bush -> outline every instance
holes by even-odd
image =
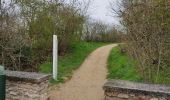
[[[132,56],[139,61],[139,68],[146,81],[153,82],[157,82],[159,81],[159,77],[163,71],[164,72],[168,75],[169,65],[170,49],[170,29],[167,27],[170,27],[170,12],[168,6],[170,2],[166,0],[147,0],[142,1],[134,0],[125,0],[121,3],[123,3],[124,7],[123,11],[121,11],[120,15],[122,19],[122,24],[125,28],[126,32],[126,39],[128,47],[127,48],[127,52]]]
[[[63,55],[68,52],[72,43],[80,41],[82,35],[83,25],[85,21],[85,15],[81,9],[79,3],[75,1],[71,6],[64,2],[55,1],[37,0],[29,0],[31,1],[23,0],[14,0],[8,3],[2,2],[4,3],[0,2],[2,6],[1,6],[0,10],[1,14],[0,23],[0,63],[6,67],[6,69],[15,70],[34,71],[38,71],[37,66],[46,61],[51,60],[52,50],[52,35],[54,34],[58,35],[59,43],[59,55]]]

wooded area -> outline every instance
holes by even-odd
[[[169,80],[169,75],[170,67],[169,69],[170,63],[170,12],[169,7],[170,3],[169,0],[124,0],[120,3],[119,1],[119,10],[115,10],[112,6],[112,10],[118,14],[121,18],[122,20],[121,22],[124,27],[125,32],[125,36],[126,35],[124,39],[127,43],[126,49],[127,49],[129,55],[138,60],[139,66],[138,65],[139,70],[138,70],[142,75],[144,79],[148,82],[156,82],[160,81],[164,82],[165,80]]]

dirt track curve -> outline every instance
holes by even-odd
[[[116,44],[111,44],[113,45],[109,45],[101,47],[96,50],[89,55],[81,66],[74,74],[70,81],[67,82],[63,84],[56,90],[52,92],[50,96],[50,100],[103,100],[104,96],[103,90],[102,87],[106,81],[107,71],[106,64],[107,66],[107,59],[112,48],[116,46]]]

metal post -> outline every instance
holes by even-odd
[[[57,76],[58,68],[57,69],[58,65],[58,42],[57,35],[53,35],[53,79],[56,80],[57,80]]]

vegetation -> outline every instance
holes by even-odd
[[[124,46],[126,45],[120,45],[117,47],[112,49],[112,50],[108,59],[108,79],[117,79],[133,81],[140,82],[144,82],[148,83],[149,82],[145,80],[140,71],[140,69],[138,69],[139,62],[137,62],[139,61],[132,58],[132,57],[128,55],[126,51]],[[157,80],[159,81],[155,82],[151,82],[151,83],[162,84],[170,85],[170,80],[167,76],[166,78],[167,71],[161,71],[160,74],[159,78]],[[156,76],[152,77],[155,79],[158,77]]]
[[[167,0],[119,0],[120,4],[117,5],[115,10],[113,6],[112,9],[121,19],[121,24],[125,30],[121,32],[100,21],[90,21],[86,14],[90,2],[74,0],[69,0],[69,2],[65,0],[4,0],[0,1],[0,64],[6,67],[4,68],[9,70],[30,71],[38,71],[46,73],[51,72],[52,52],[52,35],[55,34],[58,36],[59,42],[59,76],[61,82],[66,77],[70,76],[73,70],[77,69],[88,54],[102,44],[91,43],[87,43],[84,41],[93,42],[119,42],[121,38],[126,44],[126,50],[127,54],[121,54],[118,48],[114,49],[113,50],[109,59],[109,78],[128,79],[126,80],[140,81],[142,80],[146,82],[170,84],[170,44],[170,12],[169,8],[170,2]]]
[[[104,43],[100,43],[88,42],[81,42],[79,43],[75,43],[71,45],[70,53],[64,56],[60,56],[59,58],[59,62],[58,69],[59,67],[58,79],[59,77],[58,81],[61,82],[62,82],[67,78],[71,77],[73,71],[77,69],[78,69],[85,59],[92,51],[101,46],[105,44]],[[39,69],[40,72],[45,73],[51,73],[52,71],[52,62],[47,62],[43,64],[42,64]]]
[[[120,42],[121,40],[121,33],[123,32],[118,31],[115,27],[108,25],[100,21],[96,21],[90,22],[92,21],[88,22],[87,20],[85,27],[86,25],[85,29],[85,33],[84,37],[86,41],[90,41],[97,42],[95,41],[104,42]]]
[[[121,53],[121,49],[118,47],[114,47],[116,48],[113,48],[108,59],[108,79],[119,79],[123,80],[136,81],[142,81],[142,78],[140,74],[137,70],[137,62],[131,58],[125,53]]]
[[[64,55],[68,52],[71,47],[72,43],[81,41],[83,26],[86,20],[85,13],[88,7],[88,4],[83,4],[75,0],[70,0],[70,3],[66,3],[66,1],[62,0],[24,0],[13,0],[6,2],[4,0],[0,2],[0,63],[7,69],[13,70],[30,71],[38,71],[38,66],[46,61],[51,59],[52,51],[52,35],[57,33],[59,40],[59,54]]]
[[[145,81],[149,82],[158,83],[159,83],[161,79],[162,82],[166,82],[169,76],[170,68],[169,69],[170,63],[170,44],[170,31],[168,27],[170,27],[170,11],[168,7],[170,2],[167,0],[122,0],[120,6],[119,4],[120,8],[119,10],[113,8],[112,10],[118,14],[121,18],[122,20],[121,22],[124,27],[125,34],[124,39],[126,42],[128,46],[126,48],[127,51],[130,56],[138,61],[138,70],[139,68],[141,74]],[[163,77],[162,78],[162,73],[164,73]]]
[[[87,41],[87,36],[86,38],[87,33],[94,34],[98,37],[98,33],[93,33],[93,30],[85,31],[85,25],[88,21],[88,18],[86,14],[90,1],[67,0],[7,0],[9,1],[2,0],[0,3],[0,64],[4,66],[9,70],[32,71],[38,71],[38,67],[45,62],[51,62],[52,48],[52,35],[55,34],[58,36],[59,44],[59,55],[64,57],[67,53],[71,53],[69,49],[72,49],[72,44],[83,41]],[[114,35],[106,35],[105,31],[101,31],[103,35],[100,35],[100,38],[108,37],[111,39],[108,41],[113,41],[111,37],[114,37]],[[94,40],[95,42],[98,40]],[[90,27],[92,26],[87,26]]]

